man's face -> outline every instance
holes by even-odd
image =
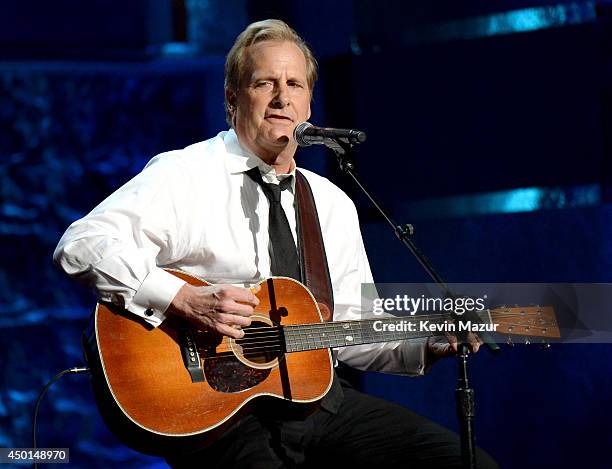
[[[273,163],[277,155],[284,151],[292,157],[297,145],[293,139],[292,134],[297,124],[307,120],[310,116],[311,91],[308,86],[306,60],[302,52],[297,45],[291,42],[265,41],[249,47],[246,52],[247,56],[245,71],[236,96],[228,95],[230,104],[235,102],[234,127],[241,143],[254,153],[269,163]]]

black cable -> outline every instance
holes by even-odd
[[[37,449],[36,433],[37,423],[37,418],[39,410],[40,404],[42,400],[50,386],[58,380],[65,375],[70,373],[75,374],[88,372],[91,370],[87,367],[84,366],[80,367],[75,367],[68,369],[62,371],[53,377],[42,389],[36,401],[33,419],[32,440],[32,447],[34,451]],[[37,469],[38,465],[35,459],[34,465],[34,469]]]

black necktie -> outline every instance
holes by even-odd
[[[256,182],[260,185],[269,202],[269,236],[271,248],[271,271],[273,275],[290,277],[300,281],[301,277],[296,247],[286,214],[281,204],[281,191],[289,187],[294,176],[290,176],[284,179],[278,184],[267,183],[263,181],[259,168],[255,167],[246,173]]]

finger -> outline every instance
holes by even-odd
[[[251,319],[247,317],[232,314],[222,313],[217,314],[217,320],[221,323],[232,326],[237,325],[241,327],[248,327],[251,323]]]
[[[468,342],[470,350],[474,353],[476,353],[479,349],[482,342],[481,341],[479,337],[475,334],[474,333],[470,333],[469,335],[468,333]]]
[[[457,346],[449,343],[449,344],[445,345],[443,350],[444,356],[452,356],[456,355],[457,351]]]
[[[452,334],[446,334],[446,337],[449,343],[451,349],[455,352],[457,352],[458,345],[456,336]]]
[[[254,312],[253,306],[248,305],[235,302],[236,301],[228,300],[221,303],[216,309],[217,312],[227,314],[232,314],[241,316],[246,317],[250,317]]]
[[[215,329],[219,333],[223,335],[238,339],[242,338],[244,335],[244,331],[240,329],[237,329],[229,325],[221,323],[218,323]]]
[[[227,294],[228,298],[241,303],[250,305],[254,307],[259,304],[259,300],[251,290],[250,288],[245,288],[233,286],[230,285],[226,287],[225,293]]]
[[[444,343],[436,343],[431,345],[431,349],[433,354],[438,357],[446,357],[455,355],[457,351],[455,351],[450,343],[442,344]]]

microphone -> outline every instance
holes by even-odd
[[[315,144],[326,144],[326,140],[343,140],[351,144],[363,143],[366,139],[366,134],[362,131],[351,129],[342,129],[318,127],[313,125],[308,122],[302,122],[295,127],[294,132],[294,138],[298,145],[303,147]]]

